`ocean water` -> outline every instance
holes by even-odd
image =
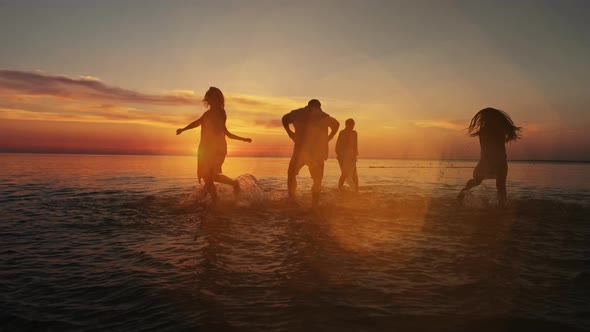
[[[310,210],[310,179],[305,167],[299,177],[299,209],[286,204],[286,173],[288,158],[227,158],[223,173],[239,179],[243,191],[236,200],[228,186],[218,185],[221,201],[215,208],[200,197],[194,157],[0,154],[0,331],[40,330],[107,331],[459,331],[582,330],[590,328],[590,163],[509,162],[507,209],[496,209],[495,181],[489,180],[468,194],[464,206],[457,206],[454,199],[476,165],[474,161],[359,160],[360,193],[335,191],[339,173],[335,159],[327,161],[320,209]]]

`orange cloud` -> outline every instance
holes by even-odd
[[[127,123],[161,126],[180,126],[197,118],[199,113],[203,112],[201,101],[192,90],[175,90],[160,94],[149,94],[107,85],[94,76],[81,76],[74,78],[57,75],[51,75],[37,71],[33,72],[10,70],[0,70],[0,118],[17,120]],[[234,118],[237,123],[234,130],[245,132],[250,131],[262,134],[266,131],[276,133],[280,127],[280,116],[302,104],[301,100],[240,94],[226,96],[228,113],[231,122]],[[161,108],[165,106],[177,107],[176,111]],[[195,107],[194,111],[187,112],[186,107]],[[181,106],[185,111],[177,111]],[[234,114],[240,114],[236,119]]]
[[[414,125],[421,128],[433,128],[440,129],[453,130],[457,131],[460,130],[464,130],[468,125],[468,121],[442,121],[422,121],[414,122]]]
[[[107,85],[96,77],[86,76],[73,78],[36,72],[0,70],[0,151],[121,153],[194,154],[199,138],[199,129],[176,137],[175,129],[195,120],[205,110],[199,97],[192,90],[176,90],[152,94]],[[415,110],[411,105],[393,105],[379,102],[359,104],[344,100],[320,98],[326,111],[342,122],[349,117],[356,119],[361,157],[430,158],[477,158],[479,145],[476,139],[469,139],[465,130],[470,120],[446,120],[442,109],[433,120],[423,113],[407,115],[408,109]],[[305,105],[309,99],[296,97],[275,97],[226,93],[227,126],[230,131],[254,139],[252,144],[228,141],[230,156],[288,156],[292,150],[292,143],[282,129],[280,118],[291,110]],[[516,159],[539,158],[569,158],[576,155],[588,155],[588,135],[583,124],[577,129],[552,122],[548,123],[523,123],[525,139],[511,146],[510,157]],[[460,119],[462,115],[453,115],[450,119]],[[332,154],[334,140],[329,147]]]
[[[29,96],[38,97],[47,96],[66,99],[79,100],[86,100],[115,101],[127,103],[146,104],[175,105],[183,105],[196,104],[198,101],[192,95],[182,94],[173,94],[169,95],[159,94],[149,94],[107,85],[96,78],[85,76],[76,79],[64,76],[49,75],[39,72],[31,72],[11,70],[0,70],[0,94],[14,94],[18,96]]]
[[[263,119],[258,119],[254,121],[254,123],[256,126],[260,126],[268,128],[282,128],[282,123],[281,119],[273,119],[269,120]]]
[[[106,123],[120,123],[139,124],[157,126],[166,126],[177,125],[188,121],[186,116],[170,114],[165,114],[143,111],[132,108],[114,106],[103,108],[94,108],[92,107],[80,109],[80,111],[72,112],[31,111],[22,109],[0,108],[0,118],[8,120],[46,121],[69,122],[83,122]]]

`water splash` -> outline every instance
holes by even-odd
[[[490,207],[492,203],[490,199],[485,197],[475,195],[473,192],[467,191],[464,196],[463,202],[463,206],[471,208],[481,209],[485,209]]]
[[[244,174],[236,178],[240,186],[240,192],[236,200],[236,205],[242,207],[250,207],[254,205],[258,205],[262,204],[265,200],[265,194],[263,190],[257,180],[256,177],[250,174]]]

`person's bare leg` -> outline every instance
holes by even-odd
[[[313,207],[317,207],[319,204],[319,199],[321,191],[321,179],[313,179],[313,183],[311,191],[312,195],[312,205]]]
[[[218,199],[218,198],[215,185],[214,184],[213,178],[208,177],[204,179],[205,183],[205,189],[211,196],[213,203],[217,203]]]
[[[296,194],[297,184],[296,176],[297,176],[298,171],[296,163],[293,158],[292,160],[291,158],[288,169],[288,180],[287,178],[288,192],[289,200],[294,202]]]
[[[237,180],[234,180],[222,174],[218,174],[214,176],[214,181],[217,182],[230,185],[234,188],[234,194],[236,195],[238,194],[240,190],[239,183]]]
[[[476,186],[480,185],[482,181],[482,179],[478,179],[474,178],[475,179],[470,179],[466,184],[464,188],[462,189],[457,198],[458,202],[462,202],[464,198],[465,192]]]
[[[338,184],[338,188],[339,190],[343,190],[343,186],[346,178],[346,176],[343,172],[339,179]]]
[[[343,189],[343,186],[347,176],[346,172],[345,167],[342,160],[340,159],[338,159],[339,166],[341,171],[341,175],[338,182],[338,189],[341,190]]]
[[[356,162],[355,162],[353,170],[353,179],[355,193],[359,191],[358,180],[358,175],[356,166]]]
[[[507,198],[506,183],[506,177],[496,178],[496,184],[498,199],[498,206],[500,207],[504,207],[506,203]]]
[[[324,164],[322,160],[315,165],[309,167],[310,173],[313,180],[313,184],[311,189],[312,199],[312,206],[316,208],[319,204],[319,200],[320,196],[323,177],[323,172]]]

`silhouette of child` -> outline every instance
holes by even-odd
[[[345,123],[345,128],[339,134],[336,144],[336,149],[337,158],[341,171],[341,175],[339,179],[338,188],[342,191],[345,180],[349,177],[352,177],[353,184],[355,192],[358,192],[358,178],[356,164],[358,152],[357,132],[354,130],[355,123],[353,119],[347,119]]]
[[[502,207],[506,204],[506,196],[507,158],[506,154],[505,143],[516,140],[520,138],[519,132],[521,128],[514,125],[513,121],[507,113],[493,108],[485,108],[478,112],[472,119],[468,128],[470,136],[479,136],[481,150],[480,159],[473,172],[473,179],[469,180],[461,191],[458,197],[459,202],[462,202],[466,191],[480,184],[485,179],[496,179],[496,184],[498,195],[498,205]]]
[[[233,185],[235,195],[239,192],[239,184],[237,180],[233,180],[222,174],[222,168],[227,152],[227,143],[225,137],[250,143],[252,140],[249,138],[244,138],[230,133],[226,127],[226,121],[227,117],[224,107],[224,96],[220,89],[211,86],[206,93],[203,102],[209,108],[202,116],[185,127],[177,130],[177,135],[179,135],[184,131],[202,126],[201,133],[201,137],[198,149],[198,168],[197,170],[199,182],[204,178],[205,184],[205,194],[210,193],[213,202],[217,202],[217,194],[214,182],[218,182],[226,184]]]

